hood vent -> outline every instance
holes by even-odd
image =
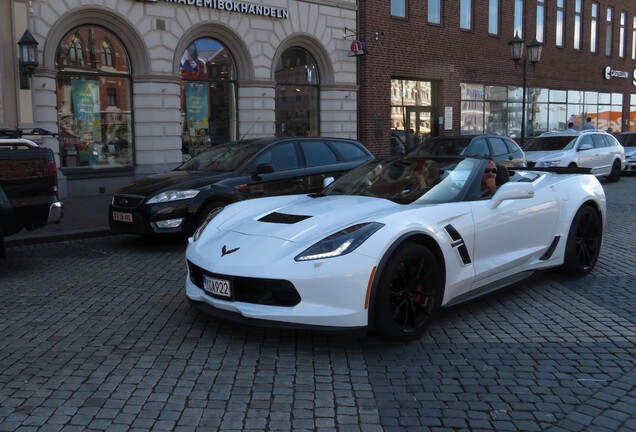
[[[302,221],[311,217],[312,216],[297,215],[293,215],[274,212],[259,219],[260,222],[274,223],[283,224],[294,224]]]

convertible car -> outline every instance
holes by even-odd
[[[603,237],[606,207],[604,190],[595,176],[566,168],[537,169],[496,167],[497,193],[485,197],[480,188],[489,160],[474,158],[432,158],[406,156],[368,162],[326,186],[321,193],[252,199],[213,210],[190,239],[186,251],[188,271],[185,290],[189,302],[217,317],[249,323],[281,327],[332,329],[364,328],[383,338],[406,341],[417,339],[426,330],[438,310],[508,286],[530,276],[536,270],[554,268],[576,276],[587,275],[596,264]]]

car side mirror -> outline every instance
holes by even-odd
[[[493,209],[498,207],[504,200],[525,199],[534,197],[535,192],[533,184],[528,182],[507,182],[500,186],[489,202],[488,207]]]
[[[593,148],[591,144],[584,143],[586,144],[581,144],[579,147],[579,151],[583,151],[592,149]]]
[[[335,178],[333,177],[328,177],[324,179],[323,180],[323,187],[326,187],[335,181]]]
[[[255,173],[256,175],[265,174],[269,174],[274,172],[275,171],[273,165],[268,163],[257,164]]]

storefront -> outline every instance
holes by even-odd
[[[348,56],[349,44],[342,36],[343,27],[356,28],[357,2],[353,0],[330,2],[287,1],[256,4],[241,2],[167,0],[161,1],[123,0],[104,7],[92,5],[72,7],[62,3],[54,13],[45,0],[31,0],[27,9],[21,0],[12,0],[13,13],[24,14],[24,22],[39,43],[40,64],[31,78],[31,90],[21,93],[22,100],[32,101],[33,117],[28,124],[59,133],[58,139],[42,138],[43,144],[52,148],[59,157],[61,195],[86,195],[112,192],[135,177],[167,170],[214,145],[253,136],[290,135],[327,135],[357,139],[357,84],[356,59]],[[16,112],[25,109],[17,102]],[[26,123],[18,118],[18,125],[24,127]]]

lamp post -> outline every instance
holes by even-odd
[[[515,68],[520,60],[522,60],[523,81],[522,88],[522,108],[521,131],[521,144],[523,144],[525,140],[526,124],[526,107],[527,75],[528,63],[532,64],[533,68],[540,59],[543,45],[535,39],[529,44],[527,45],[526,54],[524,57],[524,52],[525,42],[521,39],[517,33],[513,39],[509,43],[511,59],[515,62]]]
[[[37,50],[38,42],[27,28],[18,43],[20,55],[19,59],[20,77],[20,89],[30,89],[29,77],[32,76],[34,70],[38,65]]]

